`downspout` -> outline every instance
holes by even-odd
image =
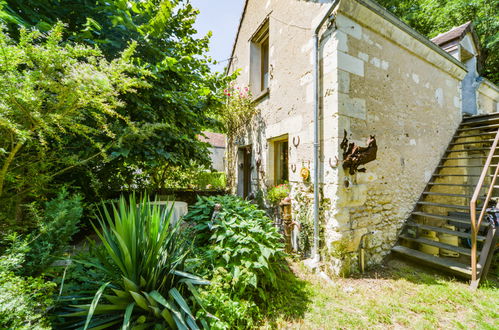
[[[313,179],[314,189],[314,232],[312,257],[315,261],[319,261],[320,258],[319,253],[319,149],[320,145],[319,138],[319,103],[320,99],[319,90],[319,33],[324,23],[333,19],[333,12],[340,0],[335,0],[332,4],[330,8],[317,26],[314,31],[314,69],[313,73],[314,85],[314,175]]]

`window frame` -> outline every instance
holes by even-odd
[[[289,182],[289,140],[288,135],[286,135],[272,140],[273,148],[273,177],[274,185],[277,185]],[[281,156],[284,150],[286,155],[285,160],[281,159]],[[284,168],[286,173],[286,178],[282,178],[284,173],[282,173]]]
[[[267,17],[258,28],[257,30],[250,39],[250,83],[249,83],[252,93],[258,98],[267,93],[269,88],[270,78],[270,51],[269,18]]]

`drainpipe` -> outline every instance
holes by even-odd
[[[314,31],[314,69],[313,73],[314,85],[314,175],[313,179],[314,189],[314,238],[313,243],[312,258],[318,262],[320,258],[319,253],[319,145],[319,103],[320,99],[319,90],[319,33],[324,23],[333,19],[333,12],[340,0],[335,0]]]

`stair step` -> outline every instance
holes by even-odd
[[[399,254],[415,260],[421,261],[432,266],[437,268],[444,269],[456,275],[464,277],[468,279],[471,277],[471,267],[453,260],[442,258],[437,257],[424,253],[420,251],[411,249],[403,246],[397,245],[392,248],[392,251]]]
[[[443,233],[464,238],[468,238],[471,239],[471,235],[472,234],[463,232],[450,230],[448,229],[435,226],[433,226],[422,224],[416,223],[410,221],[406,224],[411,227],[416,227],[422,229],[424,229],[441,233]],[[478,235],[477,238],[478,241],[484,241],[486,237]]]
[[[470,217],[469,213],[463,213],[467,215],[466,217],[454,216],[450,216],[435,214],[417,211],[413,211],[412,215],[428,217],[428,218],[441,219],[455,223],[466,224],[464,225],[471,226],[470,221]],[[486,227],[488,224],[482,221],[480,228],[481,227]]]
[[[490,151],[490,148],[470,148],[468,149],[462,149],[448,150],[445,152],[450,153],[462,152],[479,151]]]
[[[489,157],[487,156],[476,156],[472,157],[443,157],[442,160],[457,160],[474,159],[486,159]],[[499,158],[499,155],[494,155],[491,157],[495,158]]]
[[[499,121],[499,118],[495,116],[491,116],[493,117],[475,118],[472,119],[470,118],[462,121],[461,126],[463,126],[480,125],[491,123],[494,123]]]
[[[436,207],[447,208],[458,209],[465,210],[469,210],[470,208],[469,206],[459,205],[448,204],[444,204],[432,202],[422,201],[420,201],[416,204],[421,205],[432,206]]]
[[[454,176],[469,177],[479,177],[482,175],[476,174],[434,174],[431,176],[438,177]],[[493,177],[493,175],[487,175],[484,177]]]
[[[440,168],[482,168],[485,166],[483,165],[441,165],[437,167]],[[497,165],[490,165],[490,167],[497,167]]]
[[[459,145],[478,144],[492,144],[494,141],[494,139],[491,140],[489,139],[485,140],[469,141],[461,142],[457,142],[451,143],[448,145],[452,146]]]
[[[458,135],[454,136],[454,140],[466,138],[477,137],[487,136],[491,136],[496,135],[496,132],[484,132],[486,133],[481,133],[465,135]]]
[[[446,193],[436,192],[427,191],[423,192],[423,196],[424,195],[443,196],[450,197],[469,198],[473,197],[472,196],[460,194]]]
[[[475,127],[458,128],[457,133],[462,132],[476,130],[480,130],[493,129],[497,130],[498,127],[499,129],[499,124],[495,124],[491,125],[487,125]]]
[[[421,237],[417,238],[415,238],[405,235],[401,235],[400,238],[410,241],[428,245],[434,246],[439,248],[448,250],[460,253],[460,254],[468,256],[471,256],[471,249],[442,243],[438,241],[435,241]]]
[[[431,182],[427,184],[435,186],[437,185],[442,186],[451,186],[458,187],[456,186],[471,187],[476,187],[476,184],[459,184],[445,183]],[[488,188],[491,186],[489,185],[482,185],[482,188]],[[494,188],[499,188],[499,185],[494,185]]]
[[[477,114],[473,115],[467,115],[463,116],[463,120],[461,121],[465,122],[472,121],[477,119],[486,118],[499,117],[499,112],[494,112],[496,113]]]

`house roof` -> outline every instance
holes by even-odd
[[[465,37],[467,33],[470,33],[472,37],[474,45],[476,48],[479,57],[481,53],[480,43],[478,36],[474,30],[472,22],[469,21],[457,27],[454,27],[450,30],[446,32],[442,33],[431,39],[432,42],[439,46],[447,52],[451,52],[457,49],[461,40]]]
[[[430,40],[439,46],[441,46],[456,39],[461,39],[467,32],[471,32],[471,21],[469,21],[464,24],[460,26],[452,28],[452,29],[446,32],[442,33],[435,37]]]
[[[225,142],[225,135],[220,133],[216,133],[205,131],[202,133],[203,134],[198,136],[198,139],[202,142],[209,143],[212,147],[219,148],[224,148],[226,147]]]

